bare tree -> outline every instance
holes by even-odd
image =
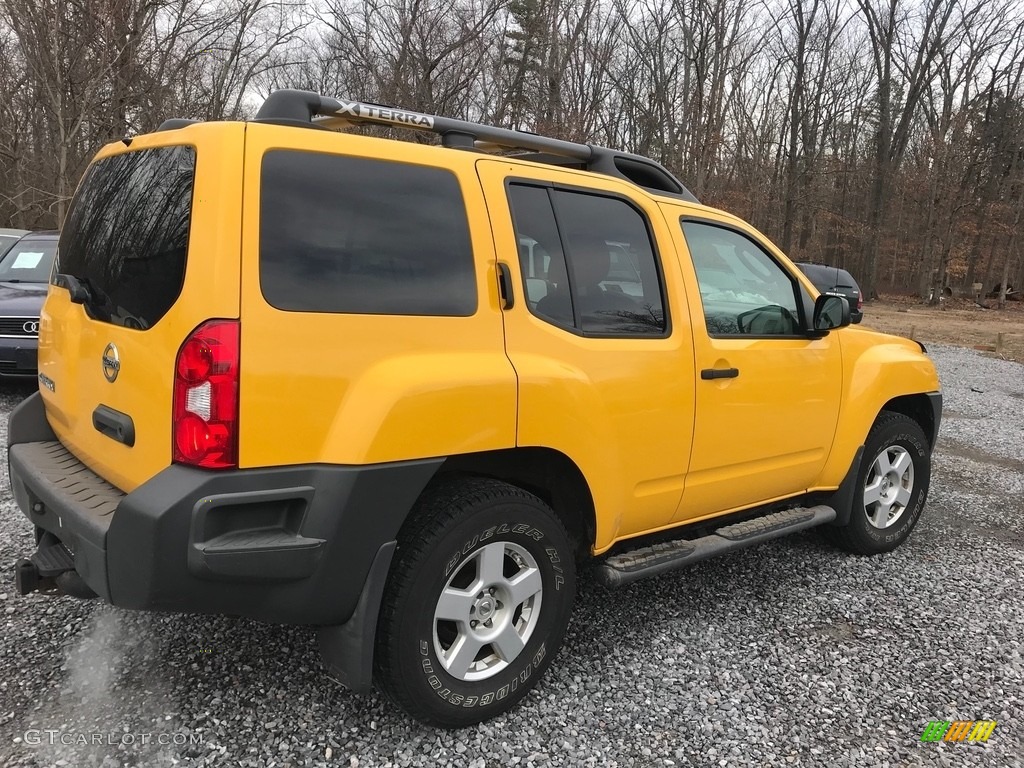
[[[99,145],[155,126],[168,116],[243,120],[273,88],[297,87],[608,145],[654,157],[672,170],[703,200],[747,217],[797,258],[831,261],[852,271],[869,295],[882,288],[936,295],[958,283],[993,285],[1024,279],[1019,233],[1024,164],[1024,9],[1008,0],[595,0],[261,0],[0,0],[0,225],[58,226],[77,179]]]
[[[876,103],[876,131],[873,164],[873,177],[868,210],[868,237],[863,289],[870,297],[876,293],[877,263],[882,232],[888,207],[893,174],[899,167],[909,141],[922,97],[935,75],[935,59],[957,29],[952,22],[958,0],[926,0],[919,9],[908,9],[902,0],[856,0],[865,20],[872,56],[872,62],[877,80]]]

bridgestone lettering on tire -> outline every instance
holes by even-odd
[[[832,539],[845,549],[860,554],[875,554],[893,550],[906,540],[917,523],[926,499],[930,477],[930,446],[920,425],[908,416],[892,412],[883,412],[876,421],[867,437],[849,521],[845,526],[827,530]]]
[[[494,480],[472,477],[451,477],[427,491],[403,529],[382,604],[375,656],[375,680],[390,698],[416,718],[445,728],[471,725],[509,710],[535,685],[559,649],[570,617],[575,590],[575,566],[571,542],[560,520],[544,502],[522,489]]]

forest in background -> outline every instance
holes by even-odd
[[[664,163],[702,200],[750,220],[794,259],[843,265],[859,280],[864,293],[970,294],[972,285],[1024,285],[1024,3],[1014,0],[310,0],[0,0],[0,226],[59,227],[82,171],[100,145],[157,127],[165,118],[238,119],[252,115],[268,92],[287,87],[505,126],[637,152]]]

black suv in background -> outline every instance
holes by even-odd
[[[37,376],[38,327],[41,309],[46,296],[58,240],[58,232],[36,232],[24,235],[10,247],[0,260],[0,377]]]
[[[851,323],[861,323],[863,316],[863,300],[861,292],[857,283],[849,272],[844,269],[827,265],[815,263],[797,263],[797,265],[811,281],[820,293],[835,293],[847,297],[851,310]]]

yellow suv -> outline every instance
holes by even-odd
[[[375,683],[414,717],[447,727],[476,723],[511,708],[539,679],[560,648],[574,599],[577,562],[597,558],[596,577],[612,587],[815,525],[854,553],[888,552],[908,538],[924,506],[942,404],[935,369],[918,343],[852,327],[846,298],[818,294],[804,275],[762,235],[733,215],[701,205],[670,173],[646,158],[521,132],[293,91],[278,91],[249,123],[168,121],[158,130],[101,149],[79,186],[61,234],[56,267],[41,319],[38,391],[12,413],[9,426],[9,471],[16,500],[37,531],[38,551],[17,563],[18,590],[59,592],[138,609],[241,614],[268,621],[315,625],[329,674],[359,692]],[[438,133],[439,145],[380,138],[381,127]]]

